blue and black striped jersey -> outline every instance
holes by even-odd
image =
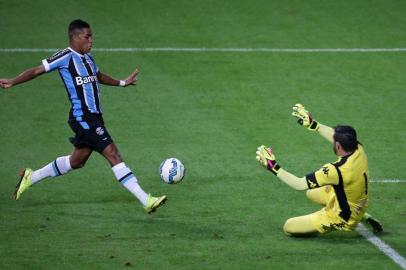
[[[91,120],[96,116],[101,116],[102,112],[100,107],[99,94],[99,85],[97,77],[99,70],[91,54],[89,53],[82,55],[69,47],[56,53],[52,56],[41,61],[47,73],[57,69],[64,83],[71,104],[71,108],[69,116],[69,121],[78,121],[78,122]]]

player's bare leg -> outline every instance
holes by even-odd
[[[89,158],[93,151],[89,148],[86,147],[80,148],[75,147],[70,157],[70,162],[72,169],[78,169],[84,167],[84,166]]]
[[[120,154],[118,149],[115,143],[111,143],[103,150],[102,154],[107,160],[112,167],[122,162],[124,162],[123,161]]]

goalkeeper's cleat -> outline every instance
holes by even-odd
[[[153,212],[155,212],[155,210],[166,202],[167,199],[168,198],[164,195],[160,197],[154,197],[149,194],[147,200],[146,205],[144,208],[147,212],[149,214]]]
[[[313,119],[311,113],[305,109],[305,107],[301,104],[295,104],[292,109],[293,109],[292,115],[297,119],[298,124],[299,124],[308,129],[312,131],[317,131],[319,127],[318,122]]]
[[[369,216],[366,220],[366,221],[372,228],[374,233],[379,233],[383,231],[383,228],[379,221],[371,216]]]
[[[14,194],[14,199],[17,200],[19,199],[22,193],[32,185],[32,181],[31,178],[32,174],[32,170],[28,168],[23,170],[20,173],[20,179],[16,187]]]

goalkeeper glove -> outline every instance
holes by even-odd
[[[277,175],[280,169],[280,167],[277,163],[274,155],[271,148],[268,148],[263,145],[259,147],[258,148],[256,152],[256,158],[260,163],[263,166],[276,175]]]
[[[305,107],[301,104],[296,104],[293,106],[293,110],[292,115],[297,118],[297,122],[304,127],[312,131],[316,131],[320,128],[318,122],[313,119],[311,113],[305,109]]]

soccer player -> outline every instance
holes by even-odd
[[[22,193],[31,186],[47,178],[63,175],[74,169],[82,168],[94,150],[104,156],[109,163],[117,180],[138,199],[148,213],[153,212],[166,201],[166,196],[154,197],[144,191],[140,186],[134,174],[124,162],[117,147],[106,128],[103,121],[99,98],[100,84],[125,87],[135,85],[139,71],[138,68],[124,80],[117,80],[99,70],[90,52],[93,44],[92,31],[90,25],[82,20],[73,20],[68,27],[69,47],[56,53],[43,61],[41,65],[26,70],[14,78],[10,79],[0,79],[0,88],[9,88],[28,81],[44,73],[58,70],[67,92],[71,106],[68,122],[75,135],[70,140],[73,145],[73,152],[69,155],[59,157],[42,168],[34,171],[28,168],[22,171],[14,195],[15,200],[19,199]]]
[[[310,130],[318,133],[332,144],[334,152],[339,158],[335,163],[327,163],[318,170],[300,178],[281,168],[277,162],[271,148],[260,146],[256,153],[257,160],[266,168],[291,187],[297,190],[307,190],[306,194],[309,199],[325,207],[320,210],[311,214],[288,219],[284,225],[283,229],[286,234],[294,236],[300,236],[318,233],[322,234],[337,230],[348,231],[354,230],[359,222],[363,219],[372,226],[374,232],[382,232],[382,225],[366,212],[368,204],[368,188],[369,180],[367,156],[362,145],[358,142],[356,131],[350,126],[339,125],[332,128],[315,121],[302,104],[296,104],[293,108],[292,115],[297,118],[298,123]]]

